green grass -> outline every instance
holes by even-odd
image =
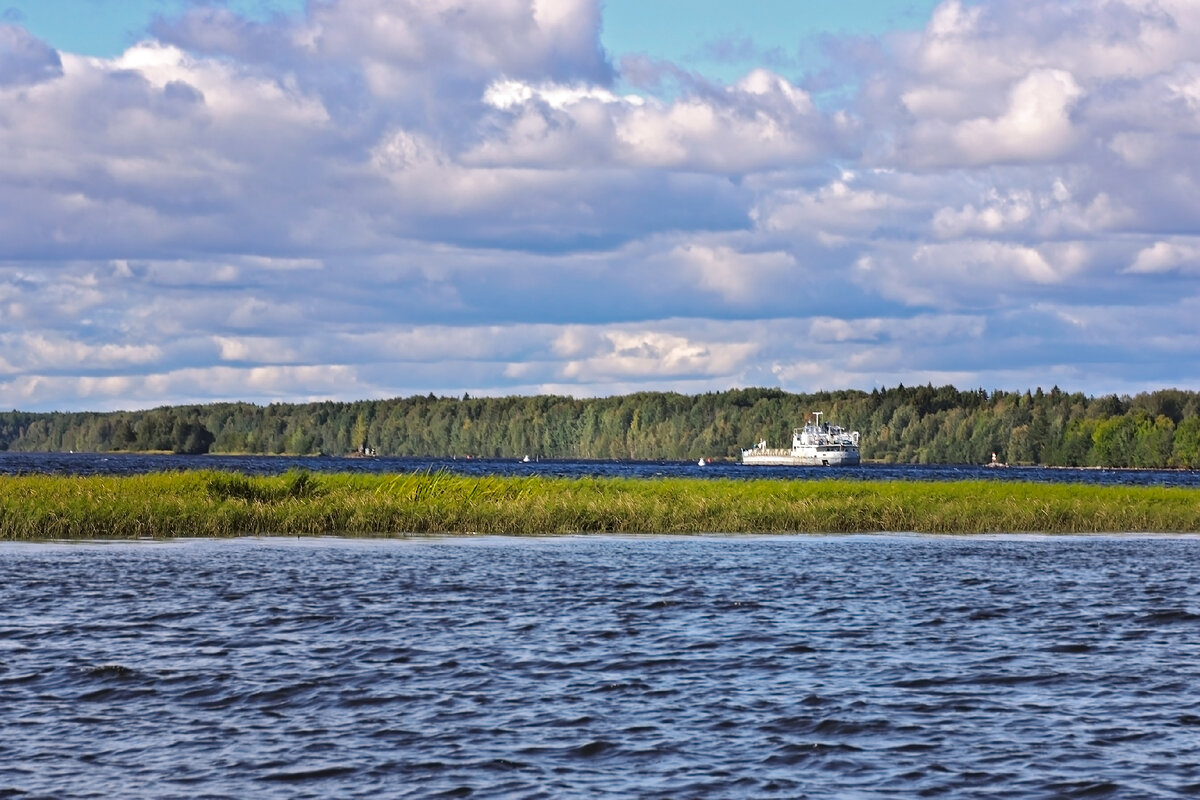
[[[931,533],[1038,532],[1057,533],[1126,532],[1200,532],[1200,489],[993,482],[900,482],[659,479],[580,479],[529,477],[466,477],[443,472],[379,475],[291,473],[272,477],[248,477],[235,473],[205,471],[123,476],[0,476],[0,540],[276,535],[390,536],[415,534],[726,533],[922,532]]]

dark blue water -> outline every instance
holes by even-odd
[[[652,798],[1175,797],[1200,792],[1200,537],[929,537],[909,536],[684,538],[600,536],[526,539],[260,540],[0,545],[0,797],[311,797]]]
[[[515,459],[346,458],[336,457],[246,456],[183,456],[173,455],[0,452],[0,474],[46,473],[55,474],[130,474],[170,470],[217,469],[256,475],[279,474],[296,468],[316,472],[403,472],[445,470],[464,475],[520,475],[539,474],[558,477],[628,477],[632,478],[679,477],[803,480],[834,478],[866,480],[948,481],[973,479],[1104,484],[1200,487],[1200,470],[1142,470],[1016,467],[995,469],[974,465],[898,465],[868,464],[852,467],[777,467],[747,466],[732,462],[715,462],[702,467],[694,462],[596,461],[553,460],[524,463]]]

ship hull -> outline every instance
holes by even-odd
[[[757,450],[744,452],[742,456],[742,464],[752,466],[854,466],[860,464],[860,455],[857,449],[845,449],[841,450],[828,450],[809,452],[788,450],[770,451]]]

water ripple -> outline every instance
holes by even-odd
[[[402,541],[270,540],[0,545],[0,796],[109,797],[787,797],[1147,797],[1184,795],[1199,788],[1200,589],[1192,574],[1200,549],[1197,537],[847,537],[436,539]]]

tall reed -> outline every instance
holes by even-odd
[[[1200,532],[1200,489],[993,482],[865,482],[846,480],[748,480],[501,477],[471,477],[438,472],[374,475],[291,473],[266,478],[206,471],[122,476],[0,476],[0,539],[43,539],[297,535],[391,536],[416,534],[735,533],[919,532],[932,533],[1040,532]]]

